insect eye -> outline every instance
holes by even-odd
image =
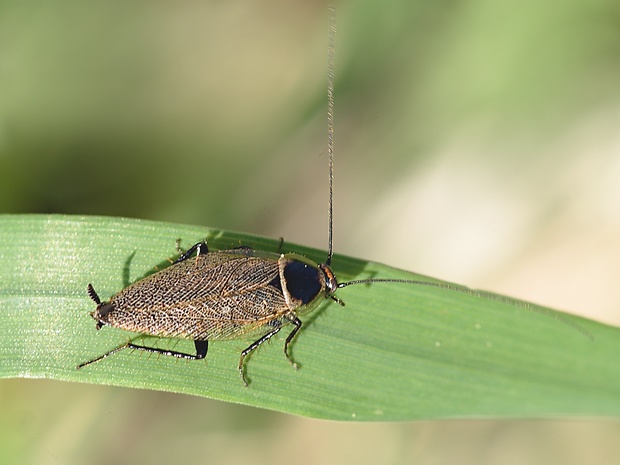
[[[284,267],[284,275],[286,282],[286,287],[291,296],[305,304],[310,303],[320,293],[323,288],[323,284],[319,274],[319,270],[307,264],[300,261],[292,261]]]

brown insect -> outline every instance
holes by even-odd
[[[300,255],[267,253],[245,248],[208,252],[206,243],[202,242],[192,247],[167,268],[130,285],[106,302],[101,302],[92,285],[88,285],[88,295],[99,305],[91,314],[97,322],[97,330],[106,325],[153,336],[195,340],[196,355],[127,343],[83,364],[79,364],[78,368],[94,363],[125,348],[142,350],[192,360],[205,358],[209,340],[224,340],[260,337],[240,354],[239,370],[243,383],[248,386],[243,369],[244,357],[279,332],[284,325],[293,324],[294,328],[285,340],[284,353],[293,366],[297,367],[289,356],[288,346],[303,324],[297,316],[312,311],[327,296],[342,304],[332,293],[339,287],[331,270],[327,264],[318,265]]]
[[[91,314],[98,330],[106,325],[156,337],[188,339],[195,341],[196,354],[192,354],[139,345],[129,342],[77,366],[78,369],[99,361],[124,349],[134,349],[192,360],[203,359],[207,353],[209,341],[258,338],[241,352],[238,368],[243,384],[248,385],[244,372],[244,360],[252,352],[275,335],[286,325],[292,324],[293,328],[284,342],[284,354],[291,364],[297,368],[289,353],[289,346],[303,325],[299,317],[315,309],[322,301],[329,298],[344,306],[343,302],[334,295],[336,290],[354,284],[388,282],[431,286],[496,300],[548,314],[569,324],[581,332],[585,331],[574,323],[546,309],[492,294],[450,284],[422,281],[393,279],[367,279],[338,283],[331,268],[333,220],[333,66],[335,31],[334,9],[332,5],[330,12],[330,41],[328,51],[328,132],[329,178],[328,251],[325,263],[317,264],[298,254],[281,254],[258,251],[245,247],[220,251],[209,251],[205,242],[196,243],[168,267],[128,286],[105,302],[101,301],[92,285],[88,284],[88,294],[98,305]]]

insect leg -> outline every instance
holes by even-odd
[[[107,352],[102,355],[83,363],[77,365],[76,369],[79,369],[91,364],[95,363],[126,348],[128,348],[129,344],[130,343],[126,343],[111,350]]]
[[[208,341],[203,341],[195,340],[194,342],[196,350],[196,359],[202,359],[206,357],[208,350]]]
[[[300,329],[301,329],[303,322],[296,316],[292,314],[286,318],[295,326],[287,337],[285,341],[284,348],[284,353],[286,357],[295,369],[299,366],[293,361],[289,354],[288,349],[289,345]]]
[[[195,244],[172,263],[175,264],[181,262],[191,257],[195,251],[197,255],[205,254],[208,253],[208,248],[206,242],[200,242]]]
[[[277,322],[278,326],[268,333],[253,343],[241,352],[241,354],[238,368],[242,381],[247,388],[248,384],[244,372],[244,361],[245,357],[255,350],[262,344],[268,340],[279,332],[281,328],[281,323]]]
[[[196,349],[196,355],[175,351],[156,348],[154,347],[142,346],[131,343],[126,344],[126,347],[131,349],[140,350],[152,353],[162,354],[168,356],[172,356],[178,358],[182,358],[188,360],[199,360],[205,358],[208,350],[208,341],[194,341]]]
[[[124,349],[140,350],[152,353],[156,353],[190,360],[197,360],[205,358],[208,350],[208,341],[194,341],[196,349],[196,354],[194,355],[175,351],[167,350],[151,347],[137,345],[130,342],[117,347],[107,352],[100,356],[86,362],[80,364],[75,368],[79,369],[83,367],[97,362]]]

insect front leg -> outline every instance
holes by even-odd
[[[267,341],[279,332],[282,326],[280,321],[274,320],[273,324],[277,324],[277,326],[271,331],[253,343],[241,352],[241,354],[238,368],[242,381],[247,388],[248,384],[244,371],[244,361],[245,357],[258,348],[262,344]]]

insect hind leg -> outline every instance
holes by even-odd
[[[125,344],[128,349],[139,350],[151,353],[155,353],[189,360],[199,360],[205,358],[208,350],[208,341],[198,341],[194,341],[196,350],[196,354],[191,354],[170,350],[162,349],[154,347],[142,346],[131,343]]]
[[[88,361],[82,363],[76,366],[76,369],[80,369],[86,366],[93,364],[102,360],[124,349],[128,348],[130,343],[126,343],[111,350],[95,358]]]
[[[182,358],[188,360],[199,360],[205,358],[208,350],[208,341],[194,341],[196,351],[196,355],[176,351],[161,349],[153,347],[144,346],[133,344],[132,342],[128,342],[109,351],[93,359],[78,365],[75,369],[79,369],[91,364],[98,362],[124,349],[139,350],[151,353],[155,353],[178,358]]]

